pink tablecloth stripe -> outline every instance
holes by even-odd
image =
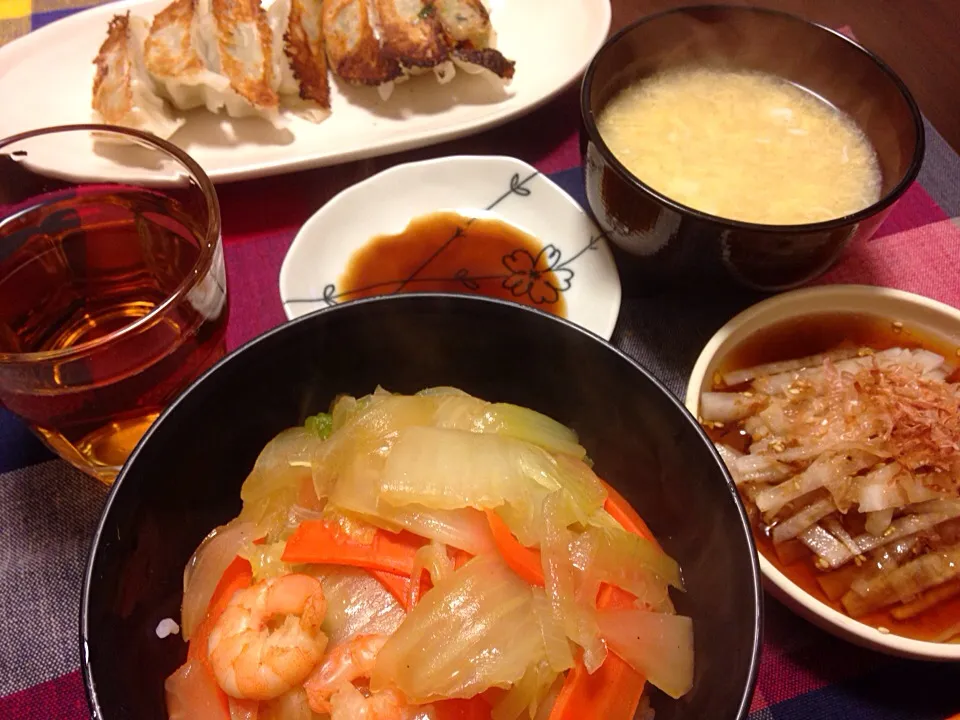
[[[960,308],[960,226],[953,220],[942,220],[916,228],[878,237],[862,248],[854,249],[834,268],[819,280],[818,284],[837,283],[859,283],[898,288],[923,295]],[[904,211],[910,211],[910,205],[904,202]]]
[[[68,674],[28,688],[13,694],[0,697],[0,718],[7,720],[21,719],[28,720],[77,720],[90,716],[82,679],[81,672],[77,670]]]

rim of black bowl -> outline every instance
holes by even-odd
[[[755,609],[753,626],[754,634],[749,671],[738,711],[733,720],[746,719],[755,689],[761,656],[763,619],[763,595],[757,551],[748,516],[728,470],[704,430],[682,402],[655,376],[631,357],[597,334],[566,319],[536,308],[506,300],[478,295],[437,292],[382,295],[358,299],[322,308],[279,325],[248,341],[228,354],[202,374],[165,408],[137,444],[115,480],[106,498],[92,539],[84,573],[80,612],[80,638],[81,664],[86,695],[93,720],[105,720],[100,707],[89,658],[89,607],[95,560],[106,521],[115,498],[123,485],[130,467],[156,430],[190,393],[238,355],[263,342],[269,342],[290,327],[311,322],[318,316],[361,305],[389,303],[420,303],[447,301],[464,304],[501,306],[515,312],[533,313],[592,339],[631,365],[664,394],[699,435],[724,477],[738,513],[750,553],[752,588]]]
[[[675,8],[645,16],[621,29],[606,41],[591,61],[584,75],[581,87],[580,107],[583,124],[591,140],[600,151],[606,161],[620,177],[634,187],[653,196],[660,202],[674,211],[697,219],[747,231],[784,233],[791,234],[833,230],[870,217],[892,205],[906,190],[916,178],[922,164],[925,152],[925,131],[921,112],[909,88],[891,67],[877,55],[849,37],[829,27],[788,12],[768,8],[719,4],[701,4]],[[747,222],[710,214],[680,203],[659,192],[636,177],[618,160],[603,140],[597,127],[590,105],[594,74],[600,58],[622,37],[641,25],[668,15],[708,10],[775,15],[816,28],[845,42],[872,60],[894,83],[907,105],[914,123],[915,139],[915,151],[905,174],[895,186],[877,201],[859,211],[833,219],[814,223],[777,225]]]

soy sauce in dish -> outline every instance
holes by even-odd
[[[376,236],[355,252],[337,286],[348,299],[401,292],[452,292],[478,294],[519,302],[561,316],[566,316],[566,304],[562,291],[564,285],[552,270],[542,242],[519,229],[498,219],[468,217],[455,212],[444,211],[417,217],[399,234]]]
[[[960,346],[893,319],[869,315],[836,313],[815,315],[783,322],[755,334],[723,358],[713,377],[711,390],[734,390],[722,383],[721,376],[731,371],[786,359],[807,356],[840,348],[870,348],[877,351],[896,347],[926,349],[944,356],[949,363],[957,367],[948,378],[947,382],[960,382]],[[776,548],[753,504],[746,501],[758,550],[775,567],[805,592],[849,618],[839,598],[830,599],[821,584],[824,574],[814,567],[813,560],[816,556],[797,540],[789,540]],[[869,613],[856,619],[868,625],[894,634],[919,640],[940,641],[945,634],[955,633],[960,621],[960,595],[956,595],[906,620],[897,620],[888,608]],[[712,440],[746,453],[751,439],[739,423],[732,425],[705,428]],[[827,575],[845,572],[842,568]]]

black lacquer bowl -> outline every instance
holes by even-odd
[[[153,425],[115,482],[97,530],[84,586],[81,631],[84,677],[93,714],[99,720],[165,720],[163,680],[185,660],[185,646],[177,635],[160,640],[155,631],[162,618],[178,618],[184,565],[204,535],[240,512],[239,488],[262,447],[278,432],[327,407],[337,393],[367,394],[378,385],[407,394],[432,385],[454,385],[487,399],[517,403],[545,412],[577,430],[598,471],[638,509],[667,551],[682,564],[688,592],[677,600],[678,611],[695,618],[696,676],[694,689],[679,702],[658,694],[654,700],[658,720],[747,717],[760,651],[761,596],[756,555],[746,517],[728,474],[700,428],[678,400],[646,371],[597,337],[563,320],[510,303],[472,296],[412,294],[352,302],[304,316],[262,336],[224,359],[190,388]]]
[[[587,197],[592,212],[614,245],[626,295],[642,294],[647,288],[677,287],[711,292],[724,284],[738,284],[762,290],[782,290],[800,285],[825,272],[851,243],[863,242],[873,234],[918,173],[925,153],[922,117],[907,87],[882,60],[838,32],[780,11],[744,7],[702,6],[676,9],[641,19],[610,38],[587,68],[581,91],[581,140]],[[625,86],[661,70],[687,65],[754,70],[781,76],[827,100],[855,120],[876,149],[882,172],[881,197],[876,203],[854,214],[824,222],[802,225],[764,225],[723,219],[686,207],[655,191],[626,170],[604,143],[595,120],[607,103]]]

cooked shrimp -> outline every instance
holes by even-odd
[[[351,683],[360,678],[369,677],[375,665],[377,655],[390,636],[379,634],[360,634],[332,650],[313,674],[304,684],[311,707],[315,713],[331,713],[333,709],[332,697],[341,690],[347,691],[340,703],[341,708],[356,705],[356,697],[349,692],[355,689]],[[383,695],[385,699],[376,701],[385,705],[402,698],[395,697],[390,699],[396,693],[378,693],[366,699],[361,694],[360,699],[370,702],[364,706],[374,708],[374,701],[377,696]],[[367,715],[361,716],[380,719],[380,715],[369,715],[369,710]],[[392,720],[393,715],[385,714],[383,720]]]
[[[327,640],[320,628],[326,612],[326,603],[319,580],[303,574],[292,574],[265,580],[236,593],[210,633],[208,649],[211,665],[218,684],[229,696],[240,699],[267,700],[277,697],[303,683],[322,659]]]

